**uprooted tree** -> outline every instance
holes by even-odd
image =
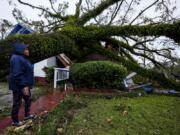
[[[58,1],[54,0],[49,0],[50,8],[46,8],[42,6],[36,6],[21,0],[18,0],[19,3],[41,11],[40,16],[45,18],[43,20],[35,21],[31,21],[24,17],[19,9],[15,8],[14,7],[13,14],[17,21],[25,24],[35,29],[37,33],[25,35],[17,35],[9,37],[4,40],[0,41],[0,78],[8,74],[9,60],[13,42],[24,42],[28,44],[31,51],[30,59],[34,63],[49,57],[54,56],[62,52],[67,54],[72,59],[77,61],[90,53],[97,53],[105,56],[110,60],[120,63],[126,67],[130,71],[134,71],[142,76],[158,82],[164,87],[169,88],[180,89],[180,84],[175,81],[175,80],[167,78],[159,69],[166,69],[158,58],[169,60],[174,64],[178,58],[172,55],[174,49],[179,46],[180,40],[180,21],[175,17],[173,17],[173,12],[176,7],[170,6],[169,0],[155,0],[144,8],[139,10],[138,9],[142,0],[102,0],[97,3],[92,0],[77,0],[75,13],[71,15],[66,14],[65,10],[69,7],[67,2],[58,4],[58,9],[56,5]],[[140,57],[149,62],[156,68],[146,68],[140,65],[136,59],[136,56]],[[145,12],[154,7],[156,11],[157,16],[146,16]],[[163,46],[153,42],[161,36],[166,37]],[[171,45],[167,44],[165,43],[171,43]],[[137,12],[134,12],[136,8]]]

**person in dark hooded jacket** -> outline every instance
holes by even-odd
[[[12,124],[16,126],[18,126],[22,124],[22,122],[20,122],[18,118],[18,114],[21,103],[21,99],[23,98],[25,102],[25,119],[28,119],[33,117],[33,115],[30,115],[31,97],[31,93],[30,89],[32,89],[33,85],[33,66],[29,60],[28,61],[29,51],[27,47],[28,46],[23,43],[19,43],[17,42],[13,44],[13,53],[10,60],[10,70],[9,85],[9,89],[13,91],[13,103],[11,115],[13,123]]]

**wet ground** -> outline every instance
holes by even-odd
[[[11,94],[6,94],[2,96],[0,96],[0,111],[3,112],[4,108],[11,106],[12,102],[12,94],[10,93]]]
[[[74,88],[74,90],[71,86],[71,88],[67,88],[67,91],[57,90],[52,90],[46,95],[42,96],[34,102],[32,103],[31,108],[31,113],[36,115],[40,114],[45,111],[51,112],[54,108],[55,107],[62,101],[64,97],[67,93],[67,92],[71,92],[73,91],[77,93],[82,92],[95,94],[100,93],[105,93],[109,94],[112,93],[116,94],[120,92],[121,91],[109,89],[96,89],[78,88]],[[9,126],[10,126],[12,121],[10,116],[8,116],[3,119],[4,120],[0,120],[0,134],[3,133],[4,129],[5,129]],[[20,120],[23,120],[24,116],[24,110],[23,105],[20,110],[19,116]],[[6,95],[11,95],[8,93],[5,94],[3,93],[4,96],[2,97],[6,98]],[[9,99],[13,97],[10,97],[6,99]],[[3,98],[2,101],[3,103]]]
[[[96,89],[82,88],[74,88],[73,91],[76,92],[81,92],[94,93],[113,93],[118,91],[120,90],[106,89]]]
[[[11,91],[8,90],[8,88],[7,83],[4,83],[0,82],[0,111],[3,111],[3,107],[4,108],[11,105],[12,101],[12,96]]]
[[[38,115],[39,114],[44,111],[48,111],[49,112],[53,110],[56,105],[58,105],[63,98],[65,96],[66,92],[58,90],[52,90],[51,92],[44,96],[41,96],[39,99],[32,103],[31,108],[31,113],[34,114]],[[12,117],[8,116],[6,117],[2,120],[0,122],[0,134],[3,133],[4,129],[6,129],[9,125],[10,127],[12,120],[11,122],[11,118]],[[24,116],[24,110],[23,106],[22,106],[19,113],[19,119],[22,120],[23,120]]]
[[[93,89],[77,88],[73,89],[72,87],[68,87],[67,90],[68,91],[56,90],[52,90],[46,95],[40,97],[39,99],[32,103],[31,108],[31,113],[36,115],[40,114],[45,111],[51,112],[60,102],[68,92],[72,92],[73,91],[78,93],[81,92],[85,92],[97,94],[98,93],[113,93],[116,91],[108,89],[107,90]],[[11,126],[12,121],[10,116],[8,116],[1,120],[0,121],[0,134],[3,133],[4,129],[5,129],[9,126]],[[19,113],[19,119],[22,120],[23,120],[24,116],[24,107],[22,106]]]

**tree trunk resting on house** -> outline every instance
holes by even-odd
[[[165,51],[169,51],[173,49],[165,47],[158,50],[159,49],[152,50],[150,47],[144,46],[144,43],[152,41],[153,40],[149,38],[164,36],[170,39],[174,40],[175,43],[180,43],[180,21],[177,19],[172,22],[158,23],[144,22],[144,25],[138,24],[134,25],[135,19],[142,17],[141,15],[148,9],[153,6],[161,4],[165,5],[164,1],[157,0],[150,5],[146,8],[140,11],[140,13],[133,20],[126,20],[126,15],[129,11],[126,12],[124,16],[121,21],[114,26],[112,22],[114,18],[113,15],[108,25],[104,25],[100,23],[97,23],[92,25],[88,22],[92,19],[96,18],[97,16],[102,15],[103,11],[114,5],[121,7],[124,0],[107,0],[101,1],[99,5],[94,5],[94,8],[80,14],[81,8],[82,0],[79,0],[76,6],[76,10],[74,15],[64,15],[59,12],[52,13],[51,10],[46,9],[41,6],[39,7],[21,0],[17,0],[20,4],[42,11],[42,14],[47,18],[51,17],[51,20],[55,21],[45,26],[40,27],[48,29],[47,33],[39,34],[35,33],[26,35],[18,35],[12,36],[0,41],[0,79],[8,74],[9,66],[9,60],[12,50],[12,42],[23,42],[29,45],[30,53],[31,51],[30,60],[34,63],[40,61],[49,57],[54,56],[61,53],[65,53],[71,60],[76,60],[80,59],[89,54],[93,52],[98,53],[107,57],[111,60],[118,62],[125,66],[129,71],[133,71],[137,73],[142,76],[158,82],[164,87],[173,89],[180,90],[180,85],[173,80],[168,79],[161,73],[151,69],[142,68],[132,56],[140,56],[152,62],[154,66],[159,68],[164,66],[156,59],[147,54],[143,54],[138,52],[143,49],[136,45],[142,45],[145,51],[153,55],[163,56],[163,57],[171,60],[173,58],[159,52]],[[111,49],[105,48],[100,45],[102,41],[108,43],[109,43]],[[133,40],[136,44],[132,45],[129,44],[128,40]],[[23,20],[23,16],[20,15],[15,17]],[[149,39],[141,41],[142,37]],[[113,12],[115,16],[119,13],[118,12]],[[28,21],[24,21],[28,24],[31,25]],[[114,38],[111,37],[117,37],[120,39]],[[114,8],[117,9],[121,10],[120,8]],[[127,21],[127,23],[123,22]]]
[[[30,60],[34,63],[52,56],[56,55],[60,53],[64,53],[68,55],[69,57],[73,59],[78,59],[81,55],[82,51],[82,48],[87,47],[82,44],[81,45],[77,45],[75,41],[79,40],[81,43],[86,42],[85,44],[93,42],[95,41],[90,40],[96,38],[92,35],[88,36],[89,34],[82,35],[81,31],[73,29],[72,32],[68,30],[72,35],[67,34],[68,36],[65,35],[65,30],[49,34],[38,34],[22,35],[18,35],[7,38],[7,39],[0,42],[0,49],[1,53],[0,58],[0,62],[1,68],[0,77],[2,77],[8,74],[9,64],[9,59],[12,49],[11,43],[19,41],[20,42],[24,42],[29,45],[29,48],[31,52]],[[123,65],[130,71],[134,71],[143,76],[156,81],[158,82],[165,87],[179,89],[180,85],[175,82],[175,81],[167,79],[164,75],[153,70],[149,70],[141,67],[136,63],[126,58],[118,56],[113,52],[103,48],[97,45],[90,45],[92,46],[87,46],[93,50],[99,53],[104,55],[112,60],[117,61]],[[98,39],[97,42],[100,38],[100,35],[104,35],[101,38],[104,38],[105,33],[100,33],[102,34],[98,35]],[[93,34],[93,30],[89,30],[91,31],[89,32]],[[76,30],[76,36],[74,35]],[[82,28],[85,33],[86,31]],[[144,25],[143,28],[141,29],[144,29]],[[88,34],[88,29],[87,32]]]

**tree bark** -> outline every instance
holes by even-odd
[[[85,40],[100,40],[103,38],[114,36],[137,36],[141,37],[148,36],[165,36],[174,40],[175,42],[180,43],[180,21],[175,22],[177,23],[171,24],[164,24],[150,25],[152,24],[139,26],[134,25],[118,26],[99,26],[99,27],[92,25],[94,26],[78,27],[68,27],[62,30],[62,34],[63,33],[74,39]]]

